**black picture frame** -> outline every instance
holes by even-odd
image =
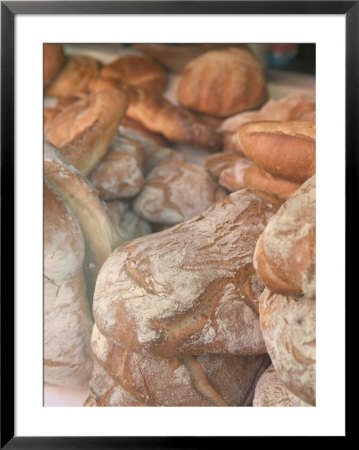
[[[351,212],[358,204],[358,192],[359,108],[359,1],[113,1],[78,2],[6,1],[1,3],[1,163],[1,417],[1,448],[12,449],[64,449],[161,448],[199,448],[211,445],[218,445],[218,440],[224,441],[219,445],[226,445],[226,437],[96,437],[37,437],[15,436],[14,431],[15,410],[14,405],[14,304],[15,297],[14,278],[14,189],[14,58],[15,16],[19,14],[141,14],[241,14],[330,14],[345,15],[346,25],[346,177],[345,224],[346,277],[345,286],[347,298],[348,292],[354,292],[354,272],[357,266],[351,263],[358,239],[356,220],[348,220]],[[346,425],[346,438],[350,430]]]

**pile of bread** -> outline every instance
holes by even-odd
[[[61,44],[44,44],[44,382],[49,385],[90,388],[86,406],[315,406],[315,95],[299,93],[279,100],[269,99],[265,73],[248,46],[223,44],[178,45],[146,44],[119,47],[119,56],[108,65],[88,55],[66,55]],[[170,77],[176,79],[173,99],[165,95]]]

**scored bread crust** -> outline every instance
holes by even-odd
[[[314,121],[298,121],[285,122],[271,121],[249,122],[243,124],[238,128],[237,137],[240,149],[245,155],[261,168],[273,175],[281,177],[293,182],[302,183],[315,174],[315,168],[316,140],[315,136],[316,128]]]
[[[75,216],[60,198],[44,183],[44,190],[44,382],[48,384],[67,387],[85,387],[90,379],[92,368],[92,354],[90,344],[92,325],[91,313],[86,296],[86,288],[83,271],[84,249],[84,239],[79,225]]]
[[[291,198],[284,203],[268,225],[258,241],[254,255],[254,267],[265,285],[272,291],[285,295],[299,295],[303,293],[310,298],[315,298],[316,251],[315,247],[316,235],[316,222],[315,175],[298,189]]]
[[[131,351],[142,352],[169,358],[182,355],[217,353],[236,354],[260,354],[265,352],[255,304],[263,287],[253,268],[252,259],[257,239],[279,206],[278,198],[261,191],[241,190],[216,203],[201,215],[162,232],[139,238],[116,249],[104,264],[97,279],[93,310],[96,323],[101,333],[113,342]]]
[[[266,288],[260,297],[259,301],[260,323],[267,350],[277,374],[289,391],[310,405],[315,405],[316,382],[315,378],[316,364],[316,337],[315,333],[316,325],[315,319],[316,311],[316,301],[307,297],[291,297],[273,293]]]
[[[257,383],[253,400],[253,407],[308,407],[310,405],[300,399],[290,392],[285,386],[278,376],[272,364],[260,377]]]
[[[63,48],[61,44],[43,44],[43,65],[44,69],[43,74],[43,84],[45,88],[53,79],[60,70],[65,60]]]
[[[95,324],[92,336],[92,347],[96,363],[104,370],[109,379],[108,388],[114,382],[125,390],[127,394],[146,406],[244,406],[250,404],[254,393],[254,389],[257,380],[269,363],[268,355],[239,356],[217,355],[189,356],[183,360],[178,358],[168,359],[151,356],[146,356],[123,349],[105,338],[98,330]],[[98,402],[100,396],[96,392],[98,390],[94,379],[90,384],[93,395]],[[107,399],[101,403],[111,403]]]
[[[71,95],[82,92],[86,92],[89,83],[93,79],[99,76],[100,70],[100,63],[91,57],[85,56],[73,56],[68,58],[63,68],[53,80],[46,90],[46,96],[53,97],[62,97]]]
[[[210,115],[225,117],[238,112],[255,108],[261,105],[267,98],[266,80],[262,67],[255,57],[247,50],[233,47],[220,50],[210,51],[188,63],[181,74],[176,85],[176,97],[181,105],[195,111]]]
[[[168,79],[166,72],[157,62],[147,57],[140,55],[125,55],[117,59],[108,65],[104,66],[101,71],[100,76],[104,78],[116,79],[128,84],[150,90],[160,94],[165,90]]]
[[[65,109],[52,120],[48,124],[45,129],[45,134],[49,141],[58,148],[68,160],[85,176],[89,174],[97,165],[106,154],[128,106],[129,99],[125,93],[116,89],[111,88],[100,92],[89,95],[73,103]]]
[[[217,200],[223,199],[226,195],[223,189],[219,186],[205,169],[199,166],[185,162],[179,161],[163,161],[157,165],[149,174],[146,179],[144,187],[132,204],[134,210],[139,216],[152,223],[174,225],[189,219],[204,211],[208,208]]]

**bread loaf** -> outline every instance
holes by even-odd
[[[64,62],[65,58],[63,48],[61,44],[56,44],[45,43],[43,46],[43,66],[44,70],[43,75],[43,84],[45,88],[53,79],[60,70]]]
[[[155,61],[143,55],[124,55],[102,68],[101,73],[101,77],[119,80],[125,83],[159,93],[161,93],[165,90],[167,83],[167,75],[164,69]]]
[[[141,355],[121,348],[105,338],[95,326],[92,337],[92,345],[96,362],[102,373],[100,381],[96,369],[90,384],[93,398],[105,406],[122,406],[124,402],[129,403],[129,398],[145,406],[245,406],[250,404],[252,399],[256,382],[270,362],[267,355],[240,356],[216,355],[189,356],[183,360],[178,358],[168,359],[157,357]],[[113,394],[109,399],[108,393],[113,385],[121,387],[127,395],[115,402]]]
[[[267,350],[277,374],[288,390],[305,402],[311,405],[315,405],[316,340],[315,332],[315,317],[316,301],[305,296],[295,297],[283,296],[279,294],[272,293],[266,288],[259,299],[260,322]]]
[[[91,302],[92,300],[92,295],[96,278],[99,270],[105,260],[116,247],[122,243],[124,239],[119,230],[110,217],[104,204],[98,196],[97,192],[87,179],[82,176],[63,156],[58,150],[49,144],[45,142],[44,157],[44,176],[47,183],[74,213],[79,223],[85,239],[86,249],[84,268],[88,290],[88,295]]]
[[[308,407],[309,405],[297,397],[288,390],[278,376],[272,364],[260,377],[257,383],[253,400],[253,407],[300,407]]]
[[[252,109],[261,105],[267,98],[266,80],[262,67],[255,57],[247,50],[233,47],[220,50],[210,51],[199,57],[190,61],[186,66],[178,79],[176,87],[176,98],[182,106],[205,114],[224,117],[242,111]]]
[[[44,188],[44,382],[51,385],[70,387],[86,387],[92,373],[92,354],[90,344],[92,325],[90,310],[86,296],[86,288],[83,271],[84,249],[84,239],[79,225],[75,216],[64,203],[45,183]]]
[[[75,102],[66,108],[49,123],[45,129],[45,134],[51,143],[56,146],[67,159],[72,164],[85,176],[89,174],[97,165],[106,154],[115,135],[120,122],[128,106],[128,98],[125,93],[114,89],[109,89],[89,95],[82,99]]]
[[[214,201],[224,198],[225,193],[212,178],[204,168],[189,163],[178,161],[164,161],[156,166],[150,173],[146,179],[145,186],[133,202],[133,209],[138,215],[152,223],[156,223],[173,225],[182,222],[199,214],[211,206]]]
[[[221,138],[216,129],[188,111],[173,104],[164,97],[153,92],[138,88],[123,85],[122,83],[111,80],[98,79],[90,85],[91,92],[98,92],[110,86],[115,86],[126,91],[130,97],[130,105],[126,113],[129,118],[133,120],[141,123],[144,127],[152,132],[159,133],[170,141],[190,143],[209,148],[213,150],[218,150],[221,144]]]
[[[239,143],[241,149],[245,155],[261,168],[273,175],[283,178],[296,183],[302,183],[315,174],[315,150],[316,146],[315,137],[315,122],[311,121],[294,121],[286,122],[264,121],[262,122],[251,122],[241,125],[238,129],[237,136]]]
[[[61,97],[70,95],[81,92],[86,92],[90,81],[94,78],[98,77],[100,72],[100,64],[94,59],[87,56],[73,56],[68,58],[63,68],[53,80],[46,90],[46,96],[53,97]]]
[[[114,140],[112,141],[110,150],[100,163],[90,175],[90,180],[94,186],[99,192],[99,196],[107,200],[133,197],[141,190],[144,184],[143,168],[144,152],[142,145],[135,141],[116,135]]]
[[[254,265],[257,272],[266,286],[272,291],[286,295],[299,295],[303,293],[310,298],[314,298],[315,292],[316,251],[315,246],[316,233],[315,194],[315,176],[313,176],[296,191],[294,195],[283,204],[276,215],[270,222],[259,239],[256,248],[254,256]]]
[[[265,353],[265,349],[254,303],[259,296],[263,287],[253,268],[252,259],[257,239],[278,207],[278,199],[262,191],[254,192],[243,190],[231,195],[221,202],[217,202],[202,215],[164,231],[140,238],[123,245],[113,252],[103,265],[97,280],[94,298],[94,317],[100,332],[114,343],[131,351],[169,358],[180,356],[211,353],[241,355]]]

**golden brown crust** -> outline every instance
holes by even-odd
[[[253,268],[252,259],[256,241],[279,205],[275,197],[263,191],[242,190],[227,197],[224,201],[216,203],[202,215],[164,231],[137,239],[120,247],[105,261],[97,280],[94,301],[94,317],[100,332],[117,344],[129,350],[165,357],[209,353],[234,354],[259,354],[265,352],[257,319],[257,312],[253,303],[263,287]]]
[[[56,75],[60,70],[65,60],[63,48],[61,44],[44,44],[43,49],[43,65],[44,69],[43,78],[43,84],[45,88],[49,83],[53,80]]]
[[[267,172],[263,170],[253,163],[252,165],[245,170],[243,176],[244,185],[247,187],[263,189],[274,194],[279,198],[283,200],[287,200],[289,198],[300,188],[300,184],[289,181],[282,178],[273,176]]]
[[[316,259],[315,243],[316,235],[315,192],[315,175],[297,190],[295,194],[283,204],[274,218],[270,222],[258,241],[254,256],[254,265],[258,274],[264,283],[271,291],[286,295],[299,295],[303,293],[310,298],[315,297],[315,281]]]
[[[100,67],[100,63],[94,59],[87,56],[73,56],[68,58],[66,64],[49,86],[46,88],[46,96],[53,97],[59,97],[68,96],[80,92],[86,92],[89,82],[94,78],[99,77]]]
[[[260,297],[259,306],[261,327],[266,346],[274,367],[279,377],[289,391],[310,405],[315,405],[315,392],[316,350],[315,319],[316,301],[307,297],[289,297],[272,293],[266,288]]]
[[[167,83],[167,75],[164,69],[155,61],[147,57],[139,55],[125,55],[117,59],[108,65],[102,68],[101,73],[101,77],[119,80],[130,85],[150,90],[160,94],[165,90]]]
[[[232,47],[221,50],[210,51],[188,63],[181,74],[176,86],[176,97],[180,104],[185,107],[205,114],[224,117],[242,111],[254,108],[262,104],[267,98],[267,92],[264,72],[260,64],[252,54],[247,50]]]
[[[179,44],[175,45],[171,44],[133,44],[134,48],[154,58],[166,67],[171,71],[180,74],[188,62],[211,50],[220,49],[236,46],[234,47],[248,48],[247,44],[211,44],[207,43],[205,44]]]
[[[206,169],[212,174],[212,176],[218,179],[222,171],[233,166],[237,162],[241,161],[244,158],[236,154],[220,152],[215,154],[211,155],[205,159],[203,164]]]
[[[241,149],[245,155],[261,168],[273,175],[278,176],[297,183],[302,183],[315,174],[315,154],[316,156],[315,122],[311,121],[291,121],[287,122],[267,121],[245,123],[238,128],[237,137]]]
[[[88,175],[97,165],[106,154],[115,135],[120,122],[128,106],[128,97],[124,92],[111,88],[100,92],[87,95],[83,99],[76,101],[66,108],[52,120],[48,124],[45,129],[45,134],[51,143],[56,146],[67,159],[84,175]]]

